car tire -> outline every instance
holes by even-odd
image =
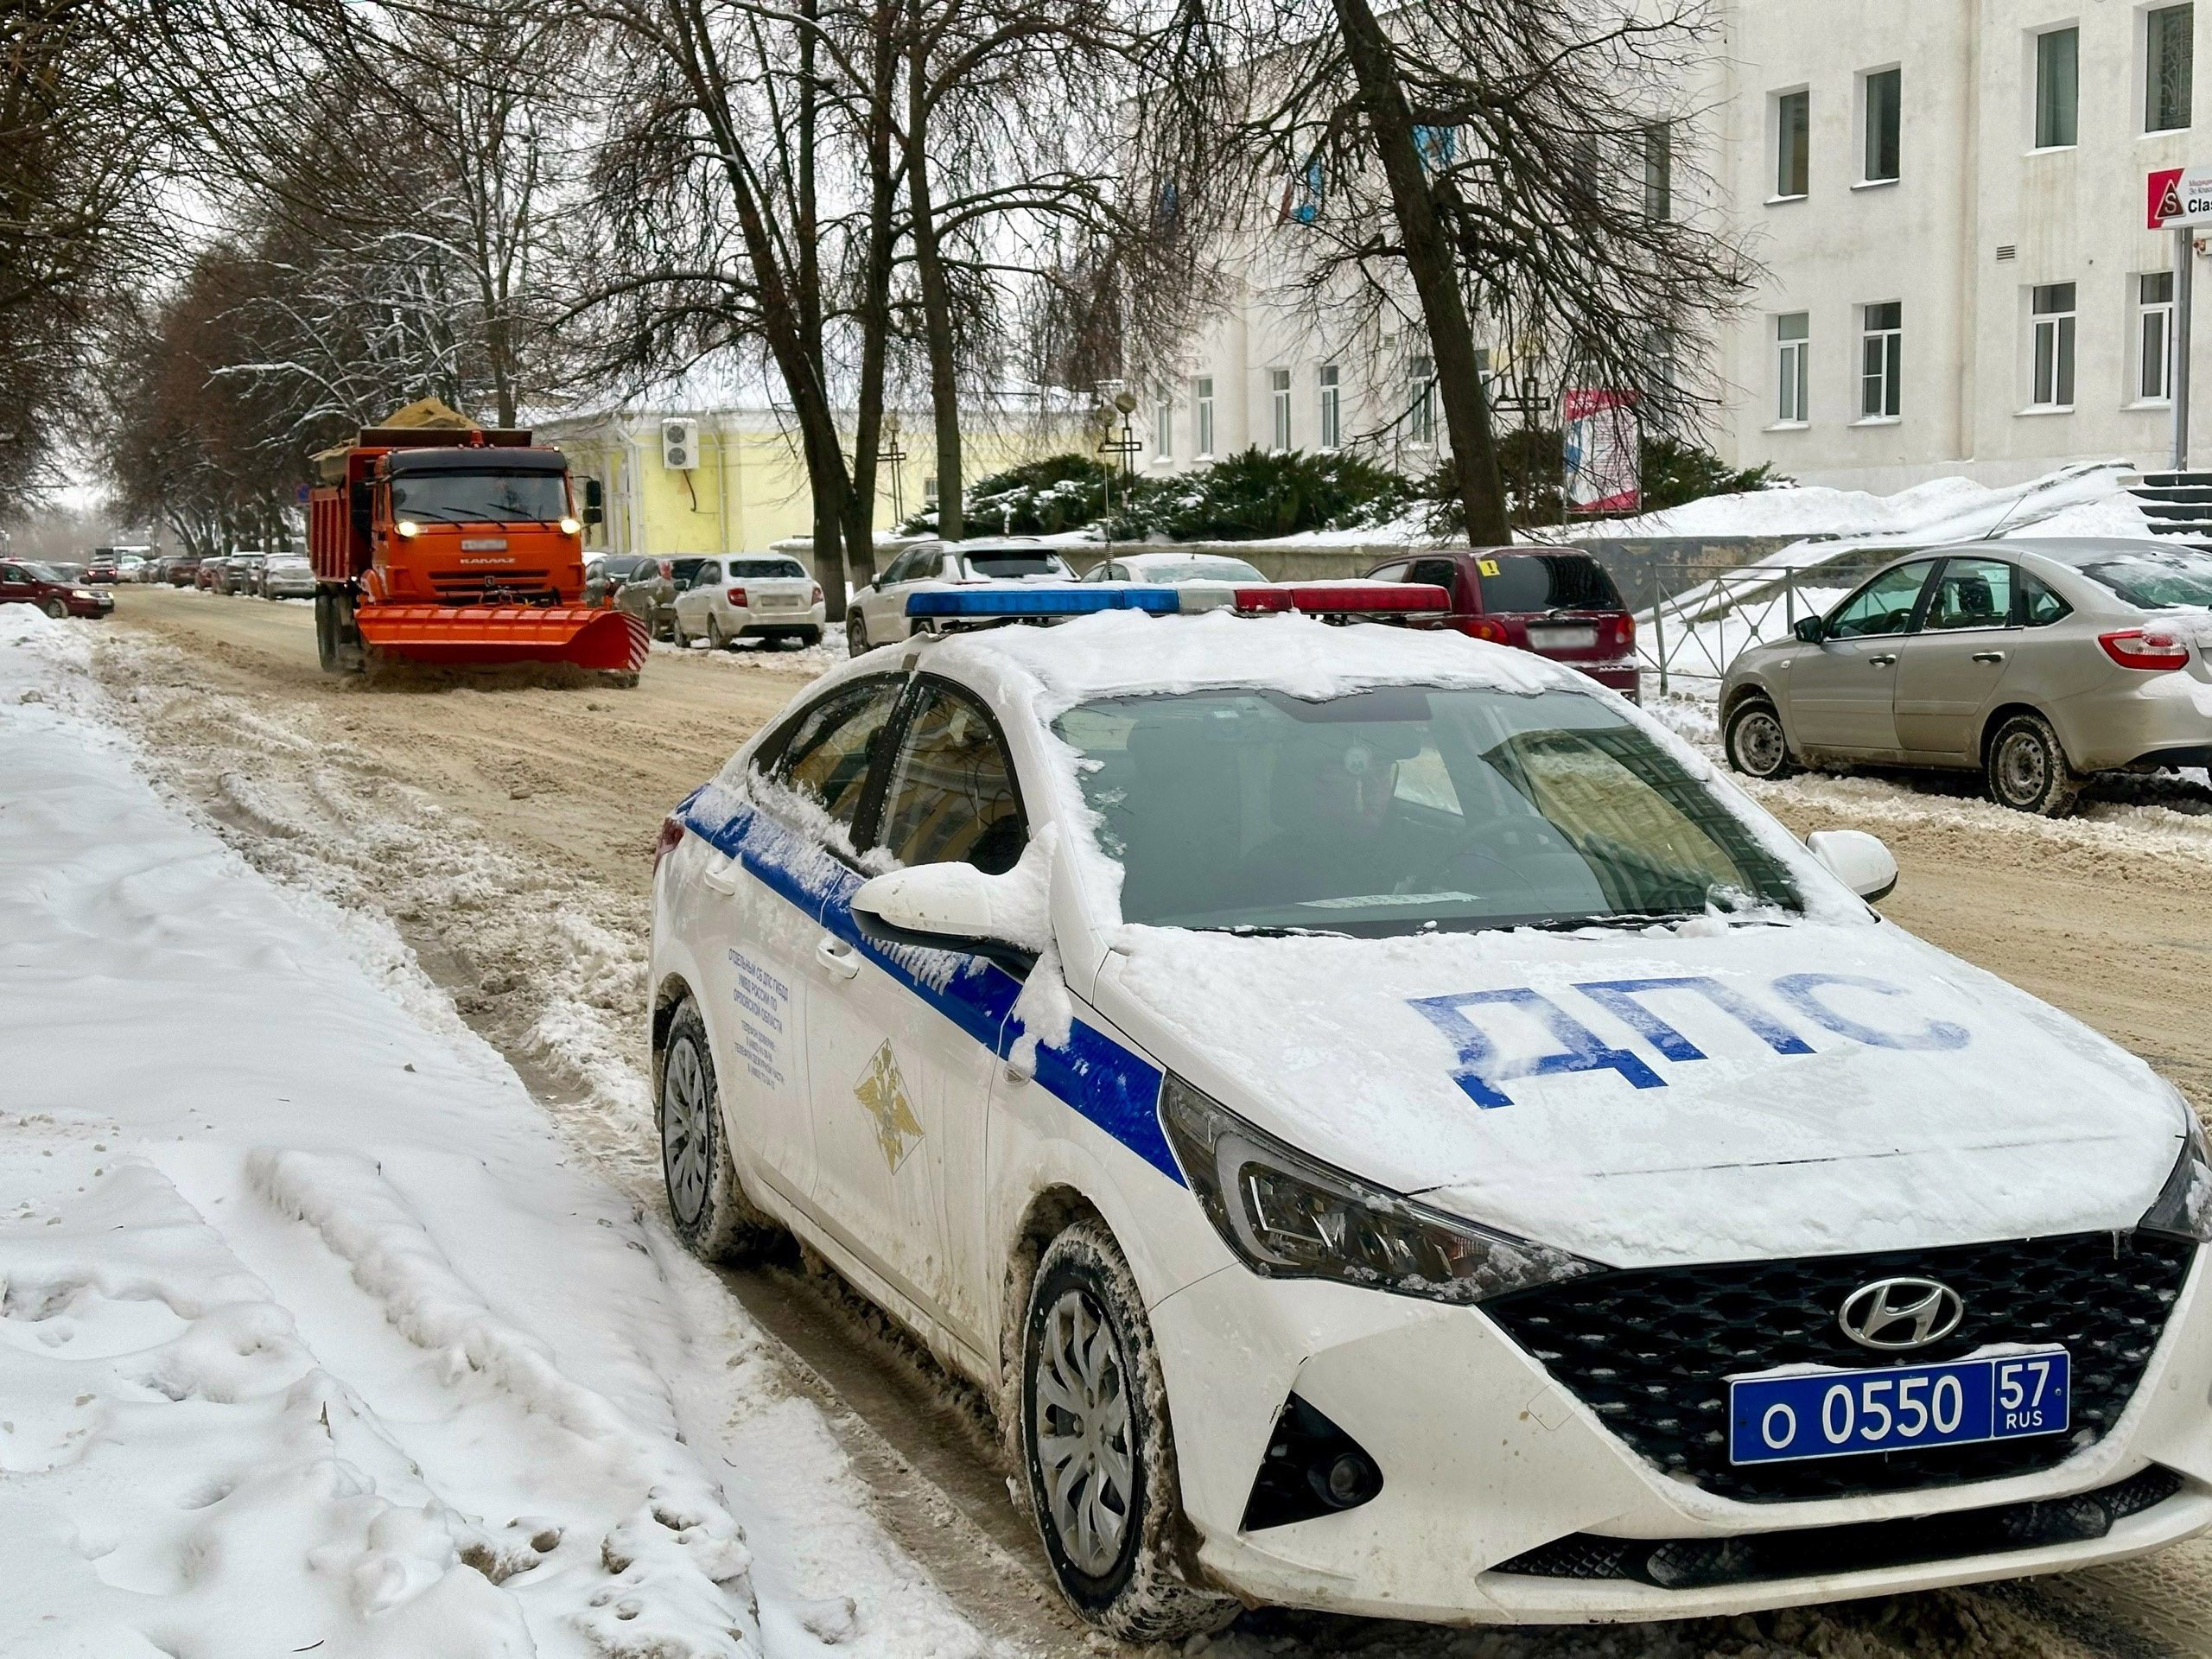
[[[670,626],[670,641],[677,651],[688,651],[691,644],[691,638],[679,615],[672,617]]]
[[[706,639],[709,651],[722,652],[731,649],[731,642],[723,633],[718,617],[710,613],[707,623]]]
[[[864,654],[872,648],[868,639],[864,616],[856,607],[849,610],[846,620],[846,630],[849,657],[856,658]]]
[[[2003,806],[2052,818],[2067,817],[2074,811],[2085,780],[2074,772],[2051,725],[2039,715],[2024,712],[2005,721],[1991,738],[1986,757],[1986,781],[1991,800]]]
[[[687,995],[675,1010],[657,1070],[656,1113],[672,1230],[687,1248],[710,1263],[756,1258],[780,1246],[785,1236],[782,1229],[752,1204],[744,1193],[729,1151],[709,1041],[696,1003]]]
[[[57,620],[67,620],[69,613],[66,602],[58,598],[51,598],[42,602],[41,608],[47,615]]]
[[[799,648],[806,649],[820,646],[823,635],[822,628],[810,626],[801,631],[796,637]]]
[[[1118,1640],[1141,1644],[1174,1642],[1219,1629],[1242,1610],[1240,1602],[1192,1584],[1179,1564],[1188,1552],[1165,1386],[1138,1289],[1122,1255],[1103,1224],[1093,1219],[1076,1223],[1046,1246],[1033,1283],[1023,1326],[1019,1427],[1020,1451],[1035,1523],[1064,1597],[1082,1618]],[[1047,1477],[1040,1424],[1053,1430],[1053,1475]],[[1073,1440],[1077,1449],[1063,1457],[1058,1448]]]
[[[1729,766],[1740,773],[1764,780],[1775,780],[1788,777],[1797,769],[1789,754],[1787,740],[1774,705],[1764,697],[1746,697],[1730,713],[1726,724],[1725,747]]]

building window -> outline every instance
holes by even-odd
[[[1780,423],[1802,425],[1808,421],[1809,315],[1796,313],[1779,315],[1775,322],[1777,346],[1777,419]]]
[[[1868,73],[1864,79],[1864,181],[1872,182],[1895,181],[1900,176],[1901,98],[1901,70],[1892,68]]]
[[[1214,383],[1211,377],[1196,378],[1193,383],[1193,392],[1196,432],[1196,454],[1201,458],[1211,458],[1214,452]]]
[[[1408,419],[1408,439],[1414,444],[1422,446],[1433,445],[1435,440],[1435,380],[1433,359],[1425,356],[1414,358],[1409,369],[1410,393]]]
[[[1866,305],[1862,311],[1861,419],[1896,419],[1901,413],[1901,302]]]
[[[1803,90],[1782,94],[1777,99],[1776,196],[1785,199],[1806,196],[1808,186],[1809,92]]]
[[[2046,32],[2036,36],[2036,92],[2034,145],[2039,149],[2074,146],[2077,141],[2078,61],[2078,28],[2070,27]]]
[[[922,481],[922,493],[924,505],[934,507],[939,501],[939,481],[936,475],[925,475]]]
[[[1318,389],[1319,448],[1333,452],[1341,447],[1341,388],[1339,366],[1326,364],[1319,369]]]
[[[2193,4],[2179,4],[2153,9],[2145,14],[2145,131],[2157,131],[2184,129],[2192,125]]]
[[[2138,399],[2146,402],[2170,401],[2174,299],[2174,275],[2169,271],[2139,274],[2137,278],[2139,319],[2139,365],[2137,385]]]
[[[1268,372],[1272,424],[1272,448],[1278,453],[1288,451],[1291,447],[1291,374],[1288,369],[1273,369]]]
[[[1156,405],[1154,450],[1155,460],[1172,460],[1173,453],[1173,404],[1172,398],[1162,397]]]
[[[1666,122],[1647,123],[1643,129],[1644,213],[1647,220],[1665,221],[1671,218],[1671,126]]]
[[[2075,316],[2075,284],[2066,283],[2037,286],[2031,289],[2032,355],[2031,407],[2041,409],[2065,409],[2073,406]]]

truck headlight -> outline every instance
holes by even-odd
[[[581,521],[572,517],[564,517],[558,521],[557,528],[564,536],[573,537],[579,535],[583,528]]]
[[[395,522],[393,527],[395,533],[403,538],[411,539],[420,533],[421,526],[417,522],[409,518],[400,518]]]
[[[2138,1224],[2139,1230],[2163,1233],[2202,1242],[2212,1242],[2212,1152],[2208,1152],[2206,1135],[2193,1109],[2180,1103],[2188,1120],[2182,1149],[2172,1171],[2157,1198]]]
[[[1161,1122],[1186,1179],[1217,1232],[1245,1265],[1263,1277],[1329,1279],[1399,1294],[1463,1305],[1602,1269],[1601,1264],[1463,1220],[1364,1182],[1306,1156],[1237,1117],[1172,1073],[1162,1084]]]

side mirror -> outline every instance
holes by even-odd
[[[586,478],[583,481],[583,498],[582,521],[588,525],[598,525],[604,522],[604,490],[602,481],[596,478]]]
[[[1800,642],[1819,645],[1826,636],[1825,619],[1816,614],[1799,619],[1793,626],[1792,633]]]
[[[1868,833],[1853,830],[1815,831],[1806,838],[1808,848],[1825,868],[1869,904],[1878,902],[1894,890],[1899,879],[1899,870],[1893,855],[1880,839]]]
[[[956,950],[986,957],[1022,977],[1027,975],[1051,930],[1042,885],[1030,880],[1026,872],[992,875],[965,863],[949,862],[910,867],[873,877],[854,892],[849,904],[861,932],[879,943]]]

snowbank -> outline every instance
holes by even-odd
[[[747,1655],[819,1650],[974,1652],[982,1641],[855,1522],[853,1484],[810,1408],[744,1395],[772,1387],[734,1305],[631,1204],[574,1163],[505,1063],[454,1023],[426,1020],[370,975],[306,896],[281,894],[143,783],[128,740],[97,722],[86,632],[11,606],[0,615],[0,994],[10,1010],[0,1052],[0,1652],[260,1656]]]
[[[1992,534],[2148,535],[2145,517],[2126,493],[2120,481],[2134,471],[2131,461],[2112,461],[2068,467],[2020,485],[1991,487],[1957,476],[1938,478],[1888,496],[1807,486],[1789,486],[1708,498],[1601,527],[1608,537],[1831,535],[1849,537],[1897,537],[1930,541],[1979,537]]]

